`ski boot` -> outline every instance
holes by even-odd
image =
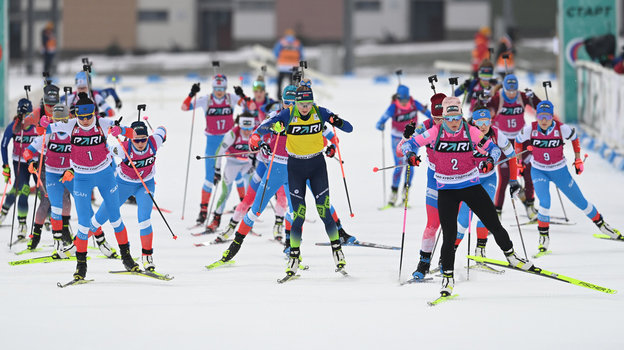
[[[529,260],[518,257],[512,247],[512,249],[509,250],[504,252],[505,256],[511,267],[513,267],[527,271],[533,271],[534,269],[534,264]]]
[[[398,187],[391,187],[391,192],[390,197],[387,205],[392,207],[396,205],[395,204],[398,198]]]
[[[346,264],[345,257],[343,252],[341,248],[340,240],[336,240],[331,242],[332,251],[332,255],[337,269],[343,269]]]
[[[283,253],[287,255],[286,256],[288,259],[290,252],[290,232],[291,231],[287,230],[285,232],[285,240],[284,244],[285,246],[283,250]]]
[[[40,241],[41,237],[42,226],[38,224],[35,224],[33,228],[33,232],[31,236],[30,235],[30,240],[27,247],[30,251],[36,249]]]
[[[0,224],[2,224],[6,218],[8,214],[8,208],[2,207],[1,211],[0,212]]]
[[[297,271],[302,260],[300,256],[300,252],[299,248],[292,248],[290,252],[290,256],[287,265],[286,269],[286,273],[288,276],[292,276],[296,274]]]
[[[538,213],[534,206],[534,199],[532,200],[525,200],[523,203],[525,207],[526,213],[529,220],[534,220],[537,216]]]
[[[420,260],[417,266],[417,269],[412,273],[412,277],[416,280],[422,280],[429,271],[432,253],[430,252],[425,252],[421,250],[420,253]]]
[[[196,225],[199,226],[204,225],[205,222],[207,218],[207,212],[208,204],[206,203],[202,204],[200,204],[200,211],[197,219],[196,220]]]
[[[210,233],[215,233],[218,228],[220,224],[221,218],[221,214],[214,213],[212,222],[206,227],[206,231]]]
[[[485,249],[487,241],[487,237],[486,239],[477,239],[477,245],[475,249],[475,256],[482,257],[486,257]]]
[[[338,231],[339,233],[340,243],[345,245],[357,243],[358,242],[356,238],[356,237],[350,235],[346,233],[346,231],[341,227]]]
[[[136,272],[140,271],[139,265],[135,262],[130,253],[129,243],[125,243],[127,244],[123,244],[119,245],[120,252],[123,264],[126,270],[132,272]]]
[[[44,224],[45,230],[49,232],[51,229],[51,225],[50,218],[51,217],[47,216],[44,221]]]
[[[73,241],[74,237],[73,232],[71,226],[69,222],[70,220],[70,216],[62,216],[63,230],[63,235],[64,239],[68,239],[67,238],[71,241]]]
[[[20,242],[26,239],[27,233],[28,231],[26,221],[26,217],[18,217],[18,231],[17,236],[18,242]]]
[[[223,252],[223,256],[220,260],[224,262],[230,261],[238,252],[241,246],[243,241],[246,236],[243,235],[237,232],[233,241],[228,248],[228,249]]]
[[[52,256],[59,259],[67,259],[72,256],[76,254],[76,249],[72,241],[68,244],[63,241],[62,236],[62,231],[53,231],[54,245],[55,250]]]
[[[451,295],[453,291],[454,285],[454,271],[452,270],[447,270],[449,271],[444,271],[442,274],[442,287],[440,293],[442,297],[447,297]]]
[[[76,258],[77,262],[76,269],[73,275],[74,280],[84,280],[86,276],[87,268],[87,252],[77,252],[76,254]]]
[[[155,266],[153,262],[153,256],[152,258],[153,249],[151,250],[147,250],[143,249],[142,261],[143,267],[145,271],[153,272],[155,270]]]
[[[103,255],[105,255],[107,258],[112,259],[118,258],[118,255],[113,247],[109,245],[105,238],[104,233],[99,234],[101,235],[96,235],[95,238],[97,244],[99,249]]]
[[[611,227],[604,221],[602,216],[601,214],[597,221],[593,221],[598,227],[602,233],[607,235],[614,239],[624,240],[624,238],[617,229],[615,229]]]
[[[274,225],[273,230],[273,235],[274,239],[280,242],[284,239],[282,231],[284,226],[284,217],[282,216],[276,216]]]
[[[222,243],[227,241],[231,235],[235,233],[236,227],[238,223],[236,222],[231,220],[228,225],[227,229],[219,234],[216,238],[215,241],[217,243]],[[215,218],[216,216],[218,214],[215,214]]]
[[[545,252],[548,250],[549,244],[549,228],[547,227],[538,227],[539,235],[539,244],[538,248],[539,252]]]

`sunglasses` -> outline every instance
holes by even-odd
[[[76,115],[76,117],[80,120],[87,120],[91,119],[94,115],[92,112],[91,114],[83,115]]]
[[[284,105],[291,106],[295,105],[295,101],[284,100],[283,103]]]
[[[147,142],[148,138],[136,138],[132,140],[134,143],[143,143]]]
[[[489,119],[479,119],[477,120],[473,120],[474,124],[479,127],[483,126],[487,126],[491,125],[491,120]]]
[[[265,90],[265,83],[260,81],[254,81],[253,84],[253,91],[261,91]]]
[[[225,92],[226,88],[222,87],[215,87],[214,86],[213,91],[218,92]]]
[[[541,113],[536,116],[537,120],[552,120],[553,118],[554,117],[550,114],[546,113]]]
[[[462,115],[460,114],[461,115],[445,116],[444,115],[444,119],[449,122],[452,121],[457,121],[462,119]]]

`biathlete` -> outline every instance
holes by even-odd
[[[471,123],[481,131],[483,137],[479,143],[480,146],[489,140],[495,144],[509,160],[510,178],[509,185],[510,183],[511,193],[516,193],[520,191],[520,186],[517,180],[517,169],[515,159],[516,155],[514,151],[514,147],[505,136],[500,137],[497,129],[491,127],[491,115],[488,109],[483,108],[473,111]],[[473,153],[480,171],[479,178],[481,184],[493,202],[497,187],[497,176],[496,172],[493,168],[493,159],[486,154],[483,154],[476,149]],[[459,212],[458,221],[458,232],[455,244],[455,249],[459,245],[464,236],[466,230],[470,224],[470,217],[472,213],[466,205],[462,205]],[[485,257],[485,249],[489,232],[480,218],[476,225],[477,242],[475,250],[475,255]]]
[[[225,134],[233,128],[234,124],[234,117],[233,119],[234,108],[239,102],[240,98],[236,94],[226,93],[227,83],[227,79],[225,75],[221,74],[216,74],[212,80],[213,92],[197,99],[196,104],[192,104],[192,100],[200,90],[200,84],[196,83],[192,85],[191,91],[188,96],[183,102],[181,109],[185,111],[201,108],[204,110],[206,121],[206,127],[204,133],[206,136],[206,142],[205,155],[212,156],[216,154],[218,148],[222,141]],[[197,225],[203,225],[207,218],[208,204],[212,193],[217,181],[215,177],[215,158],[205,158],[205,179],[202,188],[202,192],[200,206],[200,212],[196,221]]]
[[[498,83],[498,81],[493,77],[494,67],[489,59],[484,59],[479,66],[477,77],[468,79],[454,91],[454,96],[458,97],[465,94],[464,101],[469,98],[470,104],[469,112],[473,112],[479,106],[486,106],[494,92],[494,90]]]
[[[575,129],[554,119],[552,102],[545,100],[538,104],[536,109],[537,121],[527,124],[520,132],[516,139],[516,152],[522,152],[524,144],[528,143],[533,147],[532,154],[532,176],[536,194],[539,201],[537,218],[538,222],[539,240],[539,251],[544,253],[548,250],[550,238],[549,233],[550,211],[551,200],[549,186],[552,181],[566,196],[575,205],[584,212],[584,214],[594,222],[601,232],[616,240],[624,240],[619,231],[613,228],[605,222],[602,216],[593,205],[587,201],[566,167],[566,160],[563,153],[564,140],[571,140],[575,156],[574,166],[577,175],[581,174],[585,167],[580,155],[580,143]]]
[[[491,112],[493,125],[498,129],[501,136],[507,137],[510,143],[514,144],[516,137],[525,125],[524,114],[526,105],[536,106],[541,101],[532,91],[528,90],[525,92],[518,91],[518,80],[516,76],[512,74],[507,74],[503,81],[503,88],[492,97],[487,106]],[[530,154],[522,154],[522,161],[518,163],[518,168],[524,179],[524,194],[521,198],[526,210],[528,218],[532,219],[536,216],[537,212],[534,207],[534,192],[531,174]],[[510,170],[508,162],[504,162],[498,166],[499,178],[495,200],[494,202],[499,214],[501,213],[505,197],[505,193],[510,177]]]
[[[261,136],[270,132],[275,123],[281,122],[286,130],[286,149],[288,154],[287,167],[290,198],[293,210],[293,219],[290,238],[290,257],[286,269],[287,275],[291,276],[295,274],[301,261],[300,250],[302,228],[305,218],[306,207],[305,203],[306,183],[309,179],[311,190],[315,198],[317,210],[321,219],[324,223],[326,232],[330,240],[335,264],[341,270],[346,264],[342,250],[338,231],[335,222],[330,214],[329,187],[325,160],[323,154],[324,143],[322,134],[324,122],[328,122],[346,132],[351,132],[353,128],[350,123],[340,118],[327,109],[314,104],[313,93],[311,87],[303,85],[298,87],[296,93],[296,104],[268,119],[263,122],[256,132]],[[252,143],[252,147],[260,148],[259,144]]]
[[[443,274],[441,296],[447,296],[452,293],[454,285],[454,266],[455,254],[454,245],[457,234],[457,220],[460,203],[465,202],[479,217],[494,236],[497,243],[504,252],[510,265],[526,270],[533,268],[533,264],[529,261],[520,258],[514,253],[513,244],[506,230],[502,227],[493,204],[484,188],[480,186],[479,173],[473,152],[482,138],[480,130],[467,124],[462,118],[461,101],[456,97],[446,97],[442,102],[444,121],[441,125],[435,125],[421,134],[412,137],[403,143],[397,151],[405,155],[407,162],[416,167],[421,161],[415,152],[421,147],[427,145],[433,146],[430,159],[435,166],[435,176],[438,192],[438,210],[443,233],[443,241],[441,250]],[[480,149],[492,156],[492,162],[487,162],[488,171],[492,169],[493,161],[499,158],[500,151],[491,140],[487,140]]]
[[[399,85],[390,105],[378,121],[376,125],[377,129],[383,132],[386,123],[388,119],[392,119],[391,141],[392,149],[396,149],[402,137],[405,126],[411,122],[418,123],[418,112],[421,112],[429,118],[431,118],[431,113],[425,106],[410,96],[410,92],[408,87],[404,85]],[[403,171],[403,167],[396,167],[393,172],[391,188],[391,194],[387,204],[383,209],[393,207],[396,203],[398,195],[398,189]],[[407,198],[407,191],[412,179],[404,179],[403,199]],[[394,154],[395,165],[405,164],[403,157],[397,157],[395,151]],[[410,167],[409,171],[412,172],[413,168]]]
[[[119,187],[118,194],[119,203],[123,204],[131,196],[136,197],[138,224],[142,249],[142,260],[143,268],[147,271],[155,271],[155,266],[153,260],[153,229],[151,223],[151,215],[153,207],[152,201],[148,193],[143,186],[141,179],[153,195],[155,191],[155,168],[156,154],[166,139],[166,129],[160,125],[150,136],[147,127],[143,121],[134,121],[130,127],[134,132],[135,137],[129,141],[125,141],[109,148],[113,154],[121,159],[116,171],[116,179]],[[91,222],[93,227],[100,227],[109,220],[108,206],[104,203],[100,207]],[[130,161],[131,159],[141,178],[138,177]],[[129,161],[126,153],[131,157]]]
[[[211,233],[216,231],[220,224],[222,214],[233,184],[235,180],[239,176],[243,178],[246,184],[248,183],[249,173],[252,167],[252,162],[247,153],[249,150],[249,139],[255,126],[255,119],[249,112],[243,112],[237,117],[238,122],[236,126],[225,135],[216,153],[217,157],[215,161],[215,179],[221,181],[221,165],[223,156],[227,154],[242,153],[246,154],[228,156],[224,168],[221,194],[217,201],[216,208],[213,214],[213,220],[206,228],[206,232]],[[223,242],[228,238],[221,234],[217,239],[217,242]],[[244,196],[240,199],[244,200]]]
[[[87,270],[87,248],[89,231],[96,232],[97,228],[91,224],[93,213],[90,201],[92,190],[97,187],[107,208],[110,222],[114,229],[124,267],[129,271],[138,271],[139,267],[130,254],[130,249],[126,229],[119,211],[120,206],[118,192],[118,185],[114,175],[115,169],[111,155],[106,144],[106,137],[108,133],[114,136],[122,135],[130,139],[135,137],[133,130],[115,125],[115,121],[109,118],[95,118],[95,105],[86,93],[79,93],[79,100],[76,105],[76,119],[69,119],[67,123],[61,122],[52,123],[47,116],[42,117],[40,122],[41,126],[46,127],[46,138],[50,137],[52,133],[62,132],[70,135],[71,139],[70,168],[62,176],[67,180],[74,179],[74,189],[73,193],[79,220],[78,232],[75,239],[77,265],[74,275],[74,280],[81,280],[85,278]]]
[[[31,175],[28,170],[28,165],[22,154],[37,136],[36,128],[32,124],[27,126],[24,122],[24,118],[32,111],[32,103],[27,99],[23,98],[18,101],[17,113],[12,122],[8,124],[4,132],[1,144],[1,153],[3,165],[3,174],[5,182],[9,182],[11,175],[11,170],[8,159],[8,145],[12,142],[12,160],[15,177],[12,189],[7,193],[0,214],[0,223],[4,222],[8,214],[9,210],[16,201],[16,196],[20,196],[17,200],[18,231],[17,242],[24,241],[28,231],[26,222],[26,218],[28,213],[28,196],[30,193],[30,186],[29,184]],[[33,177],[36,182],[36,177]]]

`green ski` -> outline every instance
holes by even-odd
[[[124,270],[120,271],[110,271],[108,272],[112,274],[131,275],[135,275],[153,278],[155,279],[169,281],[173,279],[174,277],[167,274],[161,274],[154,271],[145,271],[141,270],[137,271],[127,271]]]
[[[42,248],[38,248],[32,249],[27,248],[21,251],[15,252],[15,255],[21,255],[30,253],[34,252],[38,252],[43,250]]]
[[[495,265],[512,269],[519,271],[550,278],[575,285],[591,289],[605,293],[610,294],[614,294],[618,292],[615,290],[603,287],[573,278],[562,275],[552,272],[544,270],[538,267],[534,267],[534,270],[522,270],[522,269],[510,266],[507,261],[502,261],[483,257],[473,256],[470,255],[466,257],[477,262],[485,263]]]
[[[553,252],[549,250],[547,251],[541,251],[533,255],[533,258],[537,258],[536,259],[546,255],[548,255],[552,253]]]
[[[204,266],[207,268],[205,269],[211,270],[220,267],[230,265],[232,265],[236,262],[233,260],[225,261],[219,260],[211,264]]]
[[[76,261],[76,257],[62,258],[52,255],[48,256],[45,256],[34,258],[22,260],[12,261],[9,262],[9,265],[13,266],[30,264],[41,263],[48,263],[58,261]],[[88,261],[91,257],[87,257]]]
[[[438,298],[432,301],[427,302],[428,305],[431,306],[435,306],[441,303],[446,301],[451,300],[460,295],[457,294],[452,294],[448,296],[441,296]]]
[[[610,240],[624,242],[624,239],[613,238],[610,236],[606,234],[594,234],[593,236],[596,238]],[[620,237],[622,237],[621,235]]]

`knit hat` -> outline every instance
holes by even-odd
[[[403,100],[409,99],[410,95],[410,92],[408,87],[404,85],[399,85],[396,92],[398,99]]]
[[[255,118],[251,115],[248,113],[241,113],[243,114],[239,115],[238,122],[239,127],[243,130],[253,130],[255,126]]]
[[[69,107],[64,104],[58,104],[53,107],[53,114],[52,119],[55,120],[67,120],[69,117]]]
[[[76,104],[76,108],[75,113],[76,117],[83,117],[91,115],[95,112],[95,106],[93,102],[86,93],[80,92],[78,95],[79,99]]]
[[[536,110],[536,116],[538,116],[542,114],[546,114],[552,116],[554,112],[553,105],[549,100],[543,100],[537,105]]]
[[[283,90],[282,96],[282,100],[284,101],[288,101],[294,103],[296,99],[297,91],[296,93],[297,88],[293,85],[287,85]]]
[[[478,74],[479,78],[484,79],[488,79],[492,78],[494,70],[494,67],[491,61],[487,59],[484,59],[481,63],[479,67]]]
[[[223,74],[218,74],[216,75],[215,75],[212,81],[212,87],[215,88],[221,88],[226,89],[227,87],[227,79],[225,75]]]
[[[135,121],[131,123],[131,128],[133,129],[136,136],[147,136],[149,135],[147,126],[146,125],[143,121]]]
[[[438,117],[442,116],[443,113],[442,102],[446,97],[447,96],[443,93],[437,93],[432,96],[430,100],[431,104],[431,112],[432,116],[436,116]]]
[[[509,74],[504,77],[503,84],[503,86],[506,91],[514,91],[518,90],[518,81],[517,77],[513,74]]]
[[[31,101],[25,98],[22,98],[18,101],[17,114],[22,115],[26,115],[32,112],[33,110]]]
[[[445,116],[449,116],[462,115],[461,102],[461,101],[458,97],[452,96],[450,96],[445,98],[442,102],[443,112],[442,114]]]
[[[75,76],[75,83],[76,87],[80,88],[81,87],[88,87],[89,78],[88,77],[85,71],[79,71]]]
[[[43,99],[45,104],[48,105],[55,105],[59,103],[60,102],[59,93],[59,88],[56,86],[51,84],[44,87],[44,92]]]
[[[296,99],[295,97],[296,102],[301,102],[305,103],[309,102],[313,102],[314,98],[313,97],[313,93],[311,89],[300,89],[298,88],[296,92]]]

